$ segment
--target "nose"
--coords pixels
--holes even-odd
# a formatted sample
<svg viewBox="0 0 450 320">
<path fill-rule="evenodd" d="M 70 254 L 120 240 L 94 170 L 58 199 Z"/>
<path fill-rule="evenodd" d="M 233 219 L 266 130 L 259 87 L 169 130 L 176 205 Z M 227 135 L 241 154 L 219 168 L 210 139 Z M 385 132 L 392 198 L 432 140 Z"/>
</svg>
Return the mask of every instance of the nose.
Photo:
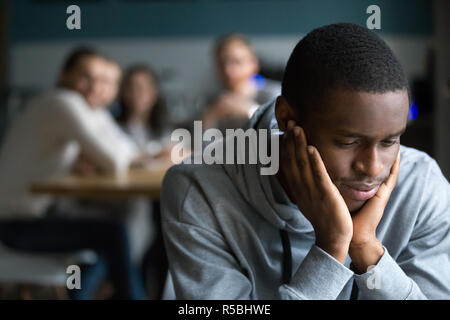
<svg viewBox="0 0 450 320">
<path fill-rule="evenodd" d="M 380 176 L 382 172 L 384 167 L 380 157 L 380 155 L 376 148 L 377 147 L 368 147 L 361 151 L 358 155 L 357 159 L 354 161 L 353 168 L 355 170 L 359 173 L 370 178 L 374 179 Z"/>
</svg>

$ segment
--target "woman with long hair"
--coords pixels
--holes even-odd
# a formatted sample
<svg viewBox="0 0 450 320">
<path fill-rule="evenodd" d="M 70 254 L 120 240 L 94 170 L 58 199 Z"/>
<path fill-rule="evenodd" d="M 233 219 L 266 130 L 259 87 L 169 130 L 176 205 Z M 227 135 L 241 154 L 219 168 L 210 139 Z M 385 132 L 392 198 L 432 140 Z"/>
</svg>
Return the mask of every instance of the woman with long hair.
<svg viewBox="0 0 450 320">
<path fill-rule="evenodd" d="M 119 101 L 121 108 L 121 112 L 117 119 L 123 128 L 131 137 L 141 149 L 144 153 L 149 154 L 155 157 L 160 157 L 167 154 L 167 149 L 166 147 L 169 143 L 169 129 L 167 112 L 164 100 L 161 95 L 156 74 L 149 66 L 142 64 L 131 66 L 127 69 L 124 75 L 119 96 Z"/>
</svg>

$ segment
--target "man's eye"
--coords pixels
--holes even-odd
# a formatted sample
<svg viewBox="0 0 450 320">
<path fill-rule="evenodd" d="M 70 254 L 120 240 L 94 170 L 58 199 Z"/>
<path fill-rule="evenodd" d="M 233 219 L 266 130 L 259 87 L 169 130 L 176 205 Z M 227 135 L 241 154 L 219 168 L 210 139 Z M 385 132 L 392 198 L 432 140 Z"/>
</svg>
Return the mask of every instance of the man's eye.
<svg viewBox="0 0 450 320">
<path fill-rule="evenodd" d="M 349 147 L 357 144 L 357 142 L 356 141 L 348 142 L 339 142 L 338 140 L 337 144 L 342 147 Z"/>
<path fill-rule="evenodd" d="M 390 140 L 386 141 L 383 141 L 381 142 L 383 146 L 387 147 L 392 146 L 398 142 L 397 140 Z"/>
</svg>

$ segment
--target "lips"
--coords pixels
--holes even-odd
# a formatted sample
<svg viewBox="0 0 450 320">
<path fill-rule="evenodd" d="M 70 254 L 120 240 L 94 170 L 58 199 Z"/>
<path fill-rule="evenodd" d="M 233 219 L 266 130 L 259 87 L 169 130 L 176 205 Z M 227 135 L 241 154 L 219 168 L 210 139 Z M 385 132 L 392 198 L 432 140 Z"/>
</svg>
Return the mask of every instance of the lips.
<svg viewBox="0 0 450 320">
<path fill-rule="evenodd" d="M 341 191 L 343 195 L 353 200 L 360 201 L 365 201 L 373 197 L 376 193 L 378 191 L 379 185 L 370 185 L 356 184 L 354 185 L 342 184 L 342 188 Z"/>
</svg>

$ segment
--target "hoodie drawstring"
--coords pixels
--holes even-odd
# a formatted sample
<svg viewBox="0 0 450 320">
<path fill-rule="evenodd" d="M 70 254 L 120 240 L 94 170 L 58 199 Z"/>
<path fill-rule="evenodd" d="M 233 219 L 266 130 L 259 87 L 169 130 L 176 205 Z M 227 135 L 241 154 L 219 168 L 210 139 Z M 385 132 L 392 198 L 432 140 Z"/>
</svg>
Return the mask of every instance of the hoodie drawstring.
<svg viewBox="0 0 450 320">
<path fill-rule="evenodd" d="M 284 284 L 288 284 L 290 282 L 292 273 L 292 255 L 290 241 L 289 236 L 287 231 L 285 230 L 280 229 L 280 233 L 283 249 L 283 265 L 282 280 Z"/>
</svg>

